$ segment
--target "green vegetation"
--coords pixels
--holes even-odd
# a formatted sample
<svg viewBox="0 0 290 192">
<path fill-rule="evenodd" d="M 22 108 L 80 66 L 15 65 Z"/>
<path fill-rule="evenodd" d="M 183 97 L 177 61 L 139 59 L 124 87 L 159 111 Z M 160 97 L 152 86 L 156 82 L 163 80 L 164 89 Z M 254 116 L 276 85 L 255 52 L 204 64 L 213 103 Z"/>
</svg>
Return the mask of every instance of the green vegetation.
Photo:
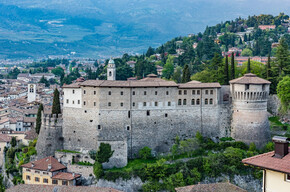
<svg viewBox="0 0 290 192">
<path fill-rule="evenodd" d="M 42 117 L 42 111 L 44 110 L 43 105 L 44 104 L 40 104 L 38 110 L 37 114 L 36 123 L 35 130 L 37 134 L 39 134 L 41 127 L 42 119 L 41 115 Z"/>
<path fill-rule="evenodd" d="M 53 104 L 52 107 L 52 114 L 57 114 L 55 115 L 61 114 L 61 108 L 60 103 L 59 92 L 57 88 L 54 90 Z"/>
<path fill-rule="evenodd" d="M 146 146 L 147 147 L 142 148 L 139 152 L 139 158 L 146 160 L 147 159 L 151 159 L 152 157 L 151 153 L 151 149 L 150 148 Z"/>
<path fill-rule="evenodd" d="M 273 117 L 269 117 L 270 127 L 272 131 L 287 131 L 286 133 L 289 137 L 290 133 L 290 125 L 286 123 L 284 124 L 280 122 L 280 118 L 277 116 L 271 116 Z"/>
<path fill-rule="evenodd" d="M 255 178 L 261 179 L 262 173 L 260 170 L 244 166 L 241 162 L 242 159 L 272 150 L 273 148 L 273 144 L 269 143 L 261 150 L 257 150 L 254 144 L 251 144 L 250 147 L 241 142 L 232 141 L 232 138 L 223 138 L 219 143 L 215 143 L 211 140 L 207 138 L 203 138 L 198 132 L 196 136 L 197 137 L 181 141 L 176 137 L 174 146 L 172 146 L 171 153 L 166 156 L 162 156 L 152 159 L 139 159 L 129 160 L 128 165 L 122 168 L 115 168 L 107 170 L 102 174 L 101 178 L 108 180 L 114 181 L 119 178 L 122 178 L 126 180 L 136 176 L 140 177 L 143 182 L 147 181 L 147 183 L 142 186 L 142 191 L 152 191 L 165 190 L 174 191 L 174 188 L 182 186 L 195 184 L 203 180 L 208 177 L 220 177 L 222 174 L 229 175 L 231 179 L 234 174 L 247 175 L 251 175 Z"/>
<path fill-rule="evenodd" d="M 279 98 L 281 102 L 281 107 L 280 111 L 283 113 L 287 113 L 287 112 L 290 108 L 290 76 L 285 76 L 278 84 L 277 89 L 277 93 Z M 289 64 L 290 66 L 290 63 Z"/>
<path fill-rule="evenodd" d="M 111 150 L 111 145 L 106 143 L 101 143 L 97 152 L 91 151 L 90 152 L 90 156 L 95 159 L 95 164 L 94 162 L 93 169 L 94 174 L 98 180 L 101 176 L 103 176 L 104 172 L 102 165 L 102 163 L 109 162 L 110 157 L 113 155 L 114 151 Z"/>
</svg>

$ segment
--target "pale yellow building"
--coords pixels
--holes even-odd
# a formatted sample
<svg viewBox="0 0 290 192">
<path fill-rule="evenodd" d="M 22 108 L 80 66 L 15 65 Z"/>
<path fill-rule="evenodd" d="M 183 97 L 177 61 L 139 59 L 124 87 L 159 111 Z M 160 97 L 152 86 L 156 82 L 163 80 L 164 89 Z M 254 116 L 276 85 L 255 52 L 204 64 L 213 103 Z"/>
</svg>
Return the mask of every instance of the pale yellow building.
<svg viewBox="0 0 290 192">
<path fill-rule="evenodd" d="M 270 152 L 259 155 L 245 159 L 242 162 L 247 165 L 258 167 L 263 169 L 263 192 L 290 192 L 290 157 L 289 138 L 276 136 L 272 138 L 275 145 L 275 151 Z"/>
<path fill-rule="evenodd" d="M 67 170 L 66 166 L 62 164 L 55 158 L 51 156 L 39 160 L 27 163 L 22 165 L 22 179 L 24 180 L 25 184 L 29 184 L 50 185 L 76 185 L 76 180 L 81 176 L 78 174 L 72 173 L 68 173 Z"/>
</svg>

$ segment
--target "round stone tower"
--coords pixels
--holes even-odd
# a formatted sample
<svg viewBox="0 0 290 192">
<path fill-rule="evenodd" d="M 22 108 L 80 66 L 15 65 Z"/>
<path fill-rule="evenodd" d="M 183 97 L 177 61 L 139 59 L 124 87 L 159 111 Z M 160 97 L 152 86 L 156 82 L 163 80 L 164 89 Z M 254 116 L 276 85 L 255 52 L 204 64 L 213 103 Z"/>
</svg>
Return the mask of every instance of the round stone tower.
<svg viewBox="0 0 290 192">
<path fill-rule="evenodd" d="M 246 143 L 246 144 L 255 143 L 258 148 L 264 147 L 262 146 L 270 140 L 270 132 L 268 119 L 267 108 L 267 100 L 269 93 L 269 87 L 271 82 L 258 77 L 252 73 L 248 73 L 242 77 L 230 81 L 230 87 L 233 103 L 233 107 L 232 126 L 231 136 L 237 141 L 242 141 Z"/>
<path fill-rule="evenodd" d="M 107 80 L 116 80 L 116 69 L 115 64 L 113 59 L 110 59 L 108 64 L 107 71 Z"/>
</svg>

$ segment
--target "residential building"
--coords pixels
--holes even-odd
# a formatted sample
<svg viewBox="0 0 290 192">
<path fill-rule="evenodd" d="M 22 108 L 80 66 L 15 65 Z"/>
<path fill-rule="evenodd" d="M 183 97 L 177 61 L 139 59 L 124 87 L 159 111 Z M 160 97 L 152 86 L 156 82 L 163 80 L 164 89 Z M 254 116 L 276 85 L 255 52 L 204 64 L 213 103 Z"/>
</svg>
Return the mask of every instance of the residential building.
<svg viewBox="0 0 290 192">
<path fill-rule="evenodd" d="M 257 167 L 263 170 L 263 192 L 289 192 L 290 186 L 290 154 L 289 141 L 290 139 L 285 137 L 276 136 L 272 138 L 275 145 L 275 149 L 274 151 L 255 156 L 241 160 L 246 165 Z"/>
<path fill-rule="evenodd" d="M 67 167 L 62 164 L 55 158 L 51 156 L 45 158 L 25 164 L 21 165 L 23 174 L 22 178 L 26 185 L 27 184 L 32 184 L 53 185 L 68 185 L 72 186 L 76 185 L 76 180 L 81 176 L 78 174 L 72 173 L 68 173 L 67 171 Z"/>
<path fill-rule="evenodd" d="M 259 25 L 258 27 L 262 30 L 267 30 L 274 29 L 277 27 L 274 25 Z"/>
</svg>

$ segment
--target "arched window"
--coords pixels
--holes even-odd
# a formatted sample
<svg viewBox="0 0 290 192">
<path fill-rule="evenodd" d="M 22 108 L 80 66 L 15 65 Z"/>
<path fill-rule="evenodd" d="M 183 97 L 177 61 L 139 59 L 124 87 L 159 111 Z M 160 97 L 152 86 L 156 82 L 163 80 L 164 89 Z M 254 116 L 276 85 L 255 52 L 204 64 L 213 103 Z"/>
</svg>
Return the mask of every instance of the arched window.
<svg viewBox="0 0 290 192">
<path fill-rule="evenodd" d="M 186 99 L 183 100 L 183 105 L 186 105 Z"/>
<path fill-rule="evenodd" d="M 182 101 L 180 98 L 178 101 L 178 105 L 181 105 Z"/>
<path fill-rule="evenodd" d="M 112 72 L 110 70 L 109 75 L 110 76 L 112 76 Z"/>
<path fill-rule="evenodd" d="M 196 101 L 196 105 L 200 105 L 200 99 L 197 99 Z"/>
<path fill-rule="evenodd" d="M 195 105 L 195 99 L 192 99 L 191 101 L 191 105 Z"/>
<path fill-rule="evenodd" d="M 210 104 L 213 104 L 213 99 L 210 99 Z"/>
<path fill-rule="evenodd" d="M 209 104 L 208 103 L 208 99 L 205 99 L 205 105 Z"/>
</svg>

